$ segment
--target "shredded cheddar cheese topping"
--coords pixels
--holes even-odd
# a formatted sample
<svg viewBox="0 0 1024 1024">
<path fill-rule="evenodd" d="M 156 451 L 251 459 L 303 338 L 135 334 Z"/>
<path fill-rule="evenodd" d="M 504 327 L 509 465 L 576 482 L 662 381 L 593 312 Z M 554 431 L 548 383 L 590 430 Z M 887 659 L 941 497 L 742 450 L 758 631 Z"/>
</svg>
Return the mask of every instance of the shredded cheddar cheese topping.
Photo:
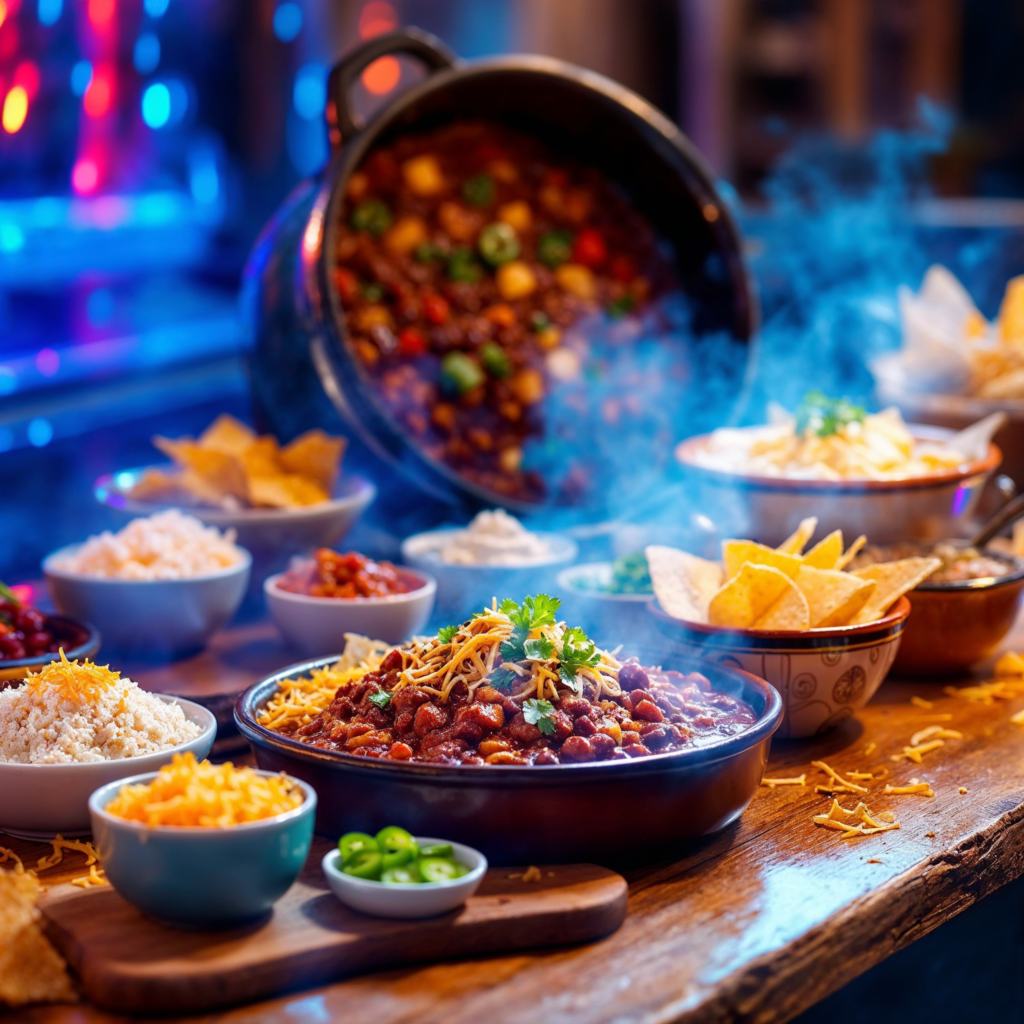
<svg viewBox="0 0 1024 1024">
<path fill-rule="evenodd" d="M 300 806 L 304 799 L 302 790 L 283 774 L 271 777 L 261 775 L 251 768 L 237 768 L 229 762 L 216 766 L 207 761 L 197 762 L 193 753 L 175 754 L 172 763 L 163 767 L 151 783 L 123 786 L 116 797 L 106 805 L 107 813 L 151 826 L 202 827 L 222 828 L 270 818 Z"/>
<path fill-rule="evenodd" d="M 99 666 L 86 660 L 69 662 L 61 647 L 59 661 L 52 661 L 39 671 L 28 676 L 24 685 L 26 691 L 42 695 L 46 690 L 56 692 L 63 701 L 80 705 L 93 704 L 100 694 L 111 688 L 120 678 L 120 673 L 112 670 L 107 666 Z"/>
</svg>

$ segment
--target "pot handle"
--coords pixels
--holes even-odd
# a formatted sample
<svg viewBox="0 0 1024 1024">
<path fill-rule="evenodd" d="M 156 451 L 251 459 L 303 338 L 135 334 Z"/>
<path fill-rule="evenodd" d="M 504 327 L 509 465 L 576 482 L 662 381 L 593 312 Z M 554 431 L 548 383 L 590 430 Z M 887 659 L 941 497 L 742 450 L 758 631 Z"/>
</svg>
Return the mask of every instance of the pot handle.
<svg viewBox="0 0 1024 1024">
<path fill-rule="evenodd" d="M 342 141 L 365 127 L 365 122 L 352 108 L 349 101 L 351 87 L 364 69 L 382 56 L 397 53 L 405 53 L 420 59 L 432 72 L 452 68 L 457 60 L 455 54 L 436 37 L 415 27 L 409 27 L 402 30 L 374 37 L 355 50 L 333 67 L 328 80 L 326 114 L 331 144 L 335 147 L 341 146 Z"/>
</svg>

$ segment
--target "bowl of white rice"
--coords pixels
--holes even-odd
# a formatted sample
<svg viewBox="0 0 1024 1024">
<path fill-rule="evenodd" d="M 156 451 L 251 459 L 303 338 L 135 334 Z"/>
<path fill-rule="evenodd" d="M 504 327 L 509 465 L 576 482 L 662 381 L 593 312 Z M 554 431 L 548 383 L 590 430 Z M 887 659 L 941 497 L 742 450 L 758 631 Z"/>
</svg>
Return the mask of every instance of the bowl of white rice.
<svg viewBox="0 0 1024 1024">
<path fill-rule="evenodd" d="M 154 771 L 170 761 L 173 754 L 190 751 L 200 760 L 210 752 L 216 733 L 216 720 L 210 711 L 186 699 L 144 692 L 135 682 L 105 668 L 86 662 L 69 662 L 63 656 L 17 686 L 0 691 L 0 831 L 32 839 L 85 834 L 90 828 L 88 798 L 99 786 L 143 772 Z"/>
<path fill-rule="evenodd" d="M 121 653 L 156 657 L 179 656 L 201 649 L 212 635 L 233 617 L 244 598 L 251 569 L 251 555 L 235 543 L 233 532 L 209 527 L 193 517 L 174 509 L 134 520 L 117 533 L 107 532 L 51 553 L 42 564 L 54 605 L 63 613 L 93 623 L 103 635 L 105 647 Z"/>
</svg>

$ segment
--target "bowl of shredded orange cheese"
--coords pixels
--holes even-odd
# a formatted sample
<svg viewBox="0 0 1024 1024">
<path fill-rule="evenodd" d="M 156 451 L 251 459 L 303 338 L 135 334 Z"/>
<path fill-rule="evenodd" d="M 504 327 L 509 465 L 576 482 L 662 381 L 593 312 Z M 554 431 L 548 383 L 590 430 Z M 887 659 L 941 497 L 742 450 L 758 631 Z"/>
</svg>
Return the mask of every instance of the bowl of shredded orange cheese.
<svg viewBox="0 0 1024 1024">
<path fill-rule="evenodd" d="M 193 928 L 230 928 L 263 917 L 296 880 L 308 856 L 313 834 L 316 794 L 305 782 L 277 773 L 198 760 L 186 753 L 159 771 L 103 786 L 89 800 L 94 839 L 110 883 L 122 897 L 151 917 L 169 925 Z"/>
</svg>

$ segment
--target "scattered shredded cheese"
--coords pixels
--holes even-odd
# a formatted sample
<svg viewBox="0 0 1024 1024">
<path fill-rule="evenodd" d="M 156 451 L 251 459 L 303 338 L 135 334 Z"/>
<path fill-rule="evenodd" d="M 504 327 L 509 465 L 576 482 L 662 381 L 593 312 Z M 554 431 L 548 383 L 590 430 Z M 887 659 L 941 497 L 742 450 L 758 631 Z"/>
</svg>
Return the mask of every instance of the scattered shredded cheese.
<svg viewBox="0 0 1024 1024">
<path fill-rule="evenodd" d="M 929 783 L 912 779 L 910 784 L 899 786 L 886 785 L 884 792 L 887 795 L 922 795 L 928 797 L 934 797 L 934 792 Z"/>
<path fill-rule="evenodd" d="M 25 870 L 21 858 L 12 850 L 6 847 L 0 846 L 0 864 L 6 863 L 10 861 L 14 863 L 14 870 L 16 874 L 24 874 Z"/>
<path fill-rule="evenodd" d="M 799 776 L 786 778 L 768 778 L 766 777 L 761 780 L 761 785 L 771 788 L 778 786 L 792 786 L 797 785 L 802 786 L 806 785 L 806 773 Z"/>
<path fill-rule="evenodd" d="M 937 725 L 933 725 L 918 731 L 911 737 L 910 744 L 911 747 L 918 747 L 923 741 L 932 737 L 939 739 L 963 739 L 963 734 L 956 730 L 945 728 Z"/>
<path fill-rule="evenodd" d="M 867 793 L 867 789 L 852 782 L 843 779 L 839 773 L 823 761 L 813 761 L 812 766 L 817 768 L 830 777 L 836 784 L 835 791 L 839 791 Z M 821 792 L 823 787 L 816 787 Z"/>
<path fill-rule="evenodd" d="M 877 748 L 877 743 L 871 742 L 865 747 L 863 752 L 865 756 L 870 756 Z"/>
<path fill-rule="evenodd" d="M 1012 715 L 1010 719 L 1011 723 L 1020 725 L 1024 725 L 1024 710 L 1022 710 Z"/>
<path fill-rule="evenodd" d="M 918 707 L 928 710 L 934 708 L 934 702 L 916 695 L 915 695 L 910 698 L 910 703 Z"/>
<path fill-rule="evenodd" d="M 944 746 L 944 740 L 936 739 L 929 742 L 915 746 L 904 746 L 903 752 L 899 754 L 891 755 L 891 760 L 896 762 L 907 759 L 919 764 L 922 763 L 922 755 L 938 748 Z"/>
<path fill-rule="evenodd" d="M 968 793 L 968 789 L 962 786 L 958 788 L 958 792 L 963 795 Z"/>
</svg>

